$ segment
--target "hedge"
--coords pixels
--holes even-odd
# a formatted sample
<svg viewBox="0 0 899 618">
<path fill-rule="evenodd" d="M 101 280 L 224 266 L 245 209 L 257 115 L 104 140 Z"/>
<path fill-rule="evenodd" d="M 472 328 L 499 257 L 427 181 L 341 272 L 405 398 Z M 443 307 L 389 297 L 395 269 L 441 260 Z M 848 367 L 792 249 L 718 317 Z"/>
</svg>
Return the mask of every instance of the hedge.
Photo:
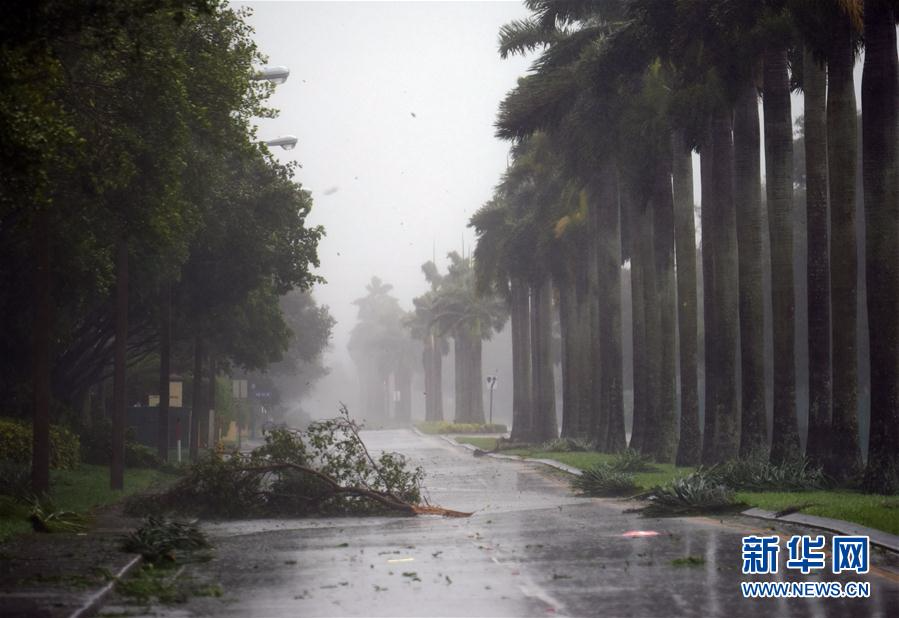
<svg viewBox="0 0 899 618">
<path fill-rule="evenodd" d="M 21 463 L 30 463 L 32 458 L 32 429 L 31 425 L 12 419 L 0 418 L 0 459 Z M 80 461 L 80 442 L 77 436 L 63 426 L 51 425 L 50 430 L 50 467 L 54 469 L 73 469 L 77 467 Z"/>
</svg>

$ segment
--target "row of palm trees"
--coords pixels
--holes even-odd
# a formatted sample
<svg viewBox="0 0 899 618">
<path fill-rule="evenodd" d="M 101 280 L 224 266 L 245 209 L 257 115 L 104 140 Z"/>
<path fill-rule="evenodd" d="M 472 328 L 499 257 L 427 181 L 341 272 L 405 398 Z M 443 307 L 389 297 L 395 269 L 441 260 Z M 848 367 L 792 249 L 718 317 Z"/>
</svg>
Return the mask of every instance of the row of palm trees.
<svg viewBox="0 0 899 618">
<path fill-rule="evenodd" d="M 563 436 L 586 436 L 604 451 L 632 447 L 679 465 L 708 464 L 765 451 L 775 463 L 802 455 L 797 418 L 794 345 L 792 89 L 801 89 L 805 98 L 806 203 L 809 244 L 808 268 L 810 403 L 806 456 L 836 478 L 848 480 L 863 473 L 867 489 L 891 493 L 899 490 L 899 156 L 896 4 L 891 0 L 768 0 L 752 3 L 735 0 L 527 0 L 532 17 L 505 25 L 500 32 L 500 55 L 540 51 L 531 71 L 501 103 L 497 135 L 513 142 L 514 159 L 491 200 L 470 221 L 480 237 L 474 257 L 480 290 L 499 289 L 510 300 L 515 384 L 513 438 L 539 441 L 556 435 L 550 344 L 553 300 L 557 299 L 562 345 Z M 867 465 L 863 471 L 858 424 L 857 312 L 856 165 L 859 139 L 852 74 L 856 53 L 865 47 L 861 105 L 867 293 L 870 328 L 871 416 Z M 628 442 L 624 422 L 622 335 L 633 338 L 633 426 Z M 692 152 L 699 153 L 701 184 L 701 286 L 696 261 Z M 622 333 L 622 264 L 630 264 L 632 332 Z M 770 276 L 773 356 L 765 358 L 763 281 Z M 769 435 L 764 375 L 768 362 L 773 368 L 773 402 Z M 704 417 L 700 423 L 698 374 L 705 372 Z M 765 233 L 770 243 L 770 269 L 761 256 Z M 764 183 L 759 161 L 762 147 L 765 155 Z M 704 341 L 704 366 L 700 364 L 699 344 Z"/>
</svg>

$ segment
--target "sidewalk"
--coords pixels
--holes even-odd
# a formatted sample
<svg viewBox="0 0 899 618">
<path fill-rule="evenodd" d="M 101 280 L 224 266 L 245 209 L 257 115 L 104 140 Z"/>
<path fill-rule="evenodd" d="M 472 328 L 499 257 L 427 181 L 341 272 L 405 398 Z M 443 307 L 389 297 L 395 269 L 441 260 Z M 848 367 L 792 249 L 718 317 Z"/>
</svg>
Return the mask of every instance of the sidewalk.
<svg viewBox="0 0 899 618">
<path fill-rule="evenodd" d="M 740 513 L 740 515 L 770 521 L 786 523 L 821 529 L 845 535 L 860 535 L 869 536 L 871 545 L 873 545 L 899 554 L 899 536 L 851 522 L 800 513 L 793 513 L 777 518 L 773 512 L 757 508 L 750 508 Z M 497 453 L 488 453 L 468 444 L 460 443 L 448 436 L 442 434 L 441 438 L 453 445 L 497 459 L 504 459 L 537 463 L 549 466 L 579 477 L 583 472 L 576 468 L 554 460 L 529 458 L 513 455 L 505 455 Z"/>
<path fill-rule="evenodd" d="M 139 555 L 125 553 L 120 550 L 121 538 L 140 524 L 140 520 L 123 516 L 121 506 L 117 505 L 98 512 L 92 527 L 83 534 L 25 534 L 13 539 L 0 547 L 0 616 L 5 618 L 22 616 L 73 617 L 87 616 L 95 612 L 114 585 L 117 578 L 121 578 L 142 562 Z"/>
</svg>

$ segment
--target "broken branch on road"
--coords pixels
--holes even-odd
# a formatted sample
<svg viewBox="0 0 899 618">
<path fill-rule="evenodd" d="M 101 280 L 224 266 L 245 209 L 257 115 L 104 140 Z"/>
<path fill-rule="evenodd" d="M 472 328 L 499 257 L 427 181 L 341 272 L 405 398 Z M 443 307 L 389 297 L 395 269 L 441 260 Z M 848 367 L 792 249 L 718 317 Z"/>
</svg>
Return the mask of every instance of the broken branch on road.
<svg viewBox="0 0 899 618">
<path fill-rule="evenodd" d="M 405 457 L 398 453 L 381 453 L 377 459 L 369 453 L 359 434 L 360 426 L 350 418 L 347 408 L 341 404 L 340 417 L 312 423 L 306 430 L 277 429 L 267 435 L 265 444 L 248 453 L 232 452 L 216 452 L 191 465 L 186 476 L 162 493 L 140 498 L 129 505 L 129 510 L 140 514 L 174 512 L 211 517 L 293 516 L 329 514 L 377 514 L 392 512 L 408 515 L 438 515 L 452 517 L 467 517 L 471 514 L 422 503 L 421 484 L 425 472 L 419 467 L 411 468 Z"/>
</svg>

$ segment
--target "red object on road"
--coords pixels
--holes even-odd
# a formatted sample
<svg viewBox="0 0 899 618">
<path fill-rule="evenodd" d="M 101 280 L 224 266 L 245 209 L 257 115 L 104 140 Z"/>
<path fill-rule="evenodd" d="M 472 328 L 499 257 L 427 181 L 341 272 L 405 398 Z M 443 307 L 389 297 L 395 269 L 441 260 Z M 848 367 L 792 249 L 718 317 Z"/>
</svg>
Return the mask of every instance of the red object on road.
<svg viewBox="0 0 899 618">
<path fill-rule="evenodd" d="M 659 535 L 659 532 L 647 530 L 632 530 L 622 534 L 622 536 L 630 538 L 641 537 L 650 537 Z"/>
</svg>

